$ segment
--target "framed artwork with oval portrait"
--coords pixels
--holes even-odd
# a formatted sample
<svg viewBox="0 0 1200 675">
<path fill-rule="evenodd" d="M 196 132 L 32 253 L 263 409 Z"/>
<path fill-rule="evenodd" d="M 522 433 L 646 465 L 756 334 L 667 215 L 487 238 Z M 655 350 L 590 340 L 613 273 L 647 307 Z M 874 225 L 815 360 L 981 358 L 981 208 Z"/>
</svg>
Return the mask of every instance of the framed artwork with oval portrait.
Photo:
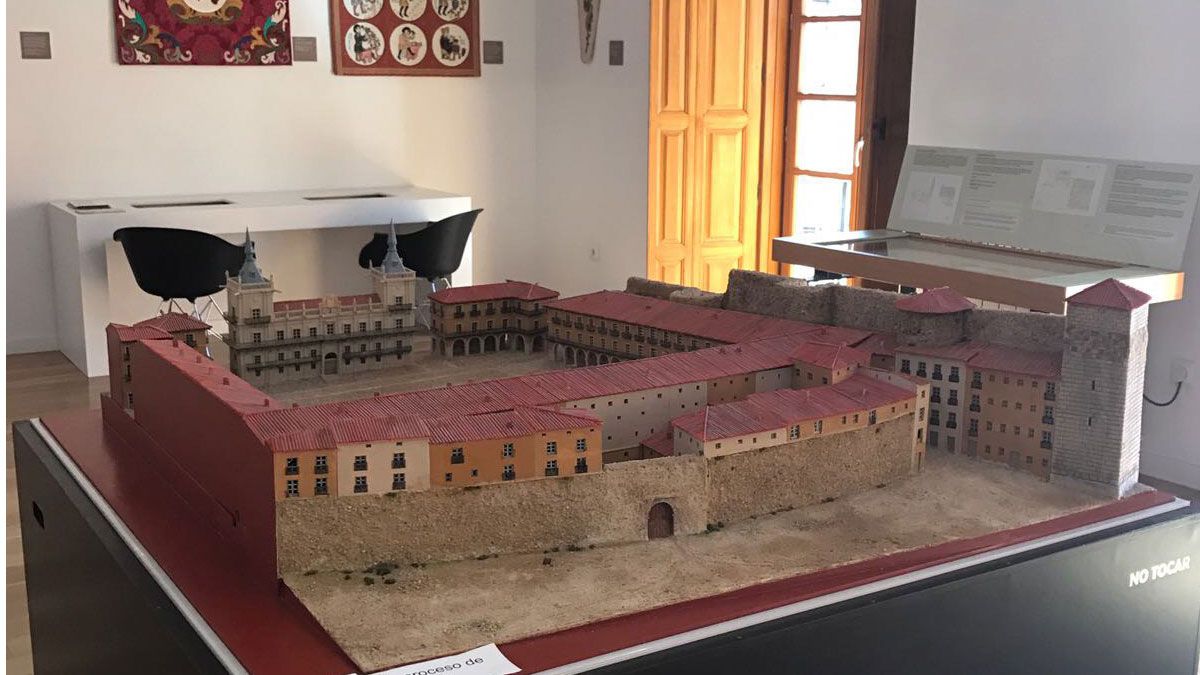
<svg viewBox="0 0 1200 675">
<path fill-rule="evenodd" d="M 339 75 L 480 76 L 480 44 L 478 38 L 478 0 L 331 0 L 331 14 L 333 69 Z"/>
<path fill-rule="evenodd" d="M 117 58 L 121 65 L 247 65 L 251 66 L 292 65 L 289 0 L 114 0 Z"/>
</svg>

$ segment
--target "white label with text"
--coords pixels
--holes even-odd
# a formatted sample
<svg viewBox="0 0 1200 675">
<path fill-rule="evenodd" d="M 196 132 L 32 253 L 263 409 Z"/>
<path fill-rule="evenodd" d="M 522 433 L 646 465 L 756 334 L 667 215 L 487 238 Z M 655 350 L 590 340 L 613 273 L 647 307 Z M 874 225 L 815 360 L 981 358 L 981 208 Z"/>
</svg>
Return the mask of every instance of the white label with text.
<svg viewBox="0 0 1200 675">
<path fill-rule="evenodd" d="M 1135 587 L 1167 577 L 1190 569 L 1190 555 L 1170 560 L 1149 566 L 1129 573 L 1129 587 Z"/>
<path fill-rule="evenodd" d="M 398 667 L 376 673 L 375 675 L 507 675 L 520 672 L 519 668 L 506 658 L 495 644 L 488 644 L 462 653 Z"/>
</svg>

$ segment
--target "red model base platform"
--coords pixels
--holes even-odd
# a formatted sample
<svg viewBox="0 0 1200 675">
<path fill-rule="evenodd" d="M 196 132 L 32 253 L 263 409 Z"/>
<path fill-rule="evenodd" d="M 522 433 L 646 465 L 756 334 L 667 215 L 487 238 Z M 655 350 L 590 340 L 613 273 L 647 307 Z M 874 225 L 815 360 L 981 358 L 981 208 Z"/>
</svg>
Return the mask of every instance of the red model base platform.
<svg viewBox="0 0 1200 675">
<path fill-rule="evenodd" d="M 282 583 L 273 592 L 245 579 L 221 538 L 135 449 L 104 426 L 99 410 L 61 413 L 42 418 L 43 424 L 135 537 L 244 668 L 255 675 L 345 675 L 358 669 Z M 1171 502 L 1175 498 L 1162 492 L 1146 492 L 1111 504 L 1024 527 L 885 556 L 604 621 L 501 645 L 504 654 L 527 673 L 575 662 L 741 617 L 1142 511 Z"/>
</svg>

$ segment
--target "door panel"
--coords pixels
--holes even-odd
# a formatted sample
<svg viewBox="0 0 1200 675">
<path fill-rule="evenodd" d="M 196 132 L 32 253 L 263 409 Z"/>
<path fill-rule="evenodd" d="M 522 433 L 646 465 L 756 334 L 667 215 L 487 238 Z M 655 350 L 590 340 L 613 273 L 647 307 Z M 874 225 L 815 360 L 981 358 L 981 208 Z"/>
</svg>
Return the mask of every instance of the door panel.
<svg viewBox="0 0 1200 675">
<path fill-rule="evenodd" d="M 661 244 L 682 244 L 684 240 L 684 220 L 687 207 L 684 197 L 688 158 L 688 135 L 686 131 L 664 131 L 661 136 L 661 171 L 659 187 L 663 196 L 659 216 L 660 229 L 658 235 Z"/>
<path fill-rule="evenodd" d="M 652 0 L 650 91 L 656 92 L 650 113 L 650 161 L 648 272 L 652 277 L 718 292 L 725 290 L 729 268 L 739 267 L 757 268 L 759 217 L 758 201 L 761 155 L 764 0 Z"/>
<path fill-rule="evenodd" d="M 681 284 L 691 284 L 688 262 L 691 243 L 692 186 L 695 120 L 689 108 L 695 85 L 690 59 L 694 19 L 688 10 L 689 0 L 653 0 L 652 7 L 650 89 L 652 93 L 649 120 L 648 256 L 647 273 L 650 278 Z"/>
<path fill-rule="evenodd" d="M 747 39 L 744 26 L 747 14 L 747 2 L 740 0 L 710 0 L 700 4 L 704 24 L 707 52 L 705 69 L 710 75 L 700 80 L 704 88 L 703 92 L 711 109 L 726 110 L 740 110 L 745 108 L 746 43 Z"/>
<path fill-rule="evenodd" d="M 709 152 L 706 163 L 710 170 L 705 177 L 705 193 L 709 196 L 704 224 L 706 228 L 702 241 L 709 245 L 721 243 L 739 242 L 744 234 L 740 169 L 742 165 L 744 152 L 742 140 L 743 134 L 742 130 L 718 130 L 708 134 L 708 146 Z"/>
</svg>

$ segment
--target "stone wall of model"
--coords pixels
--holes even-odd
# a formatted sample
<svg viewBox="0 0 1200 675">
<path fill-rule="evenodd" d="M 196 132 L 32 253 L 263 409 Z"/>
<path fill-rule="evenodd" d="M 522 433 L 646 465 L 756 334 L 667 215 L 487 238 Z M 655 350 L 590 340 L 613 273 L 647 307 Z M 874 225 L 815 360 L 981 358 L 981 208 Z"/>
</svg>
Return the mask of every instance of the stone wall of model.
<svg viewBox="0 0 1200 675">
<path fill-rule="evenodd" d="M 385 561 L 405 564 L 469 558 L 492 554 L 543 550 L 556 547 L 602 545 L 647 539 L 647 512 L 657 501 L 671 505 L 676 535 L 702 532 L 708 523 L 706 516 L 704 459 L 698 455 L 619 463 L 596 473 L 539 480 L 507 482 L 473 487 L 338 498 L 283 501 L 277 505 L 277 534 L 280 574 L 359 567 Z"/>
<path fill-rule="evenodd" d="M 711 522 L 733 522 L 782 509 L 807 505 L 873 488 L 909 475 L 913 467 L 913 418 L 912 414 L 854 431 L 833 434 L 797 443 L 718 457 L 709 460 L 708 517 Z"/>
<path fill-rule="evenodd" d="M 287 500 L 277 504 L 278 557 L 281 575 L 315 570 L 358 569 L 381 561 L 405 564 L 462 559 L 485 555 L 616 544 L 647 540 L 649 510 L 661 501 L 671 506 L 675 536 L 701 532 L 711 524 L 728 523 L 790 507 L 798 507 L 868 489 L 906 477 L 913 472 L 912 414 L 858 430 L 815 437 L 804 441 L 712 459 L 694 455 L 621 462 L 606 466 L 603 472 L 552 479 L 510 482 L 463 488 L 324 499 Z"/>
<path fill-rule="evenodd" d="M 891 292 L 838 285 L 807 285 L 801 281 L 753 271 L 733 270 L 725 294 L 704 294 L 688 287 L 631 277 L 627 284 L 626 291 L 649 296 L 784 318 L 896 334 L 906 344 L 950 344 L 963 340 L 975 340 L 1033 350 L 1055 351 L 1064 349 L 1064 317 L 1060 315 L 1004 310 L 975 309 L 964 319 L 957 316 L 915 315 L 895 308 L 896 294 Z"/>
</svg>

